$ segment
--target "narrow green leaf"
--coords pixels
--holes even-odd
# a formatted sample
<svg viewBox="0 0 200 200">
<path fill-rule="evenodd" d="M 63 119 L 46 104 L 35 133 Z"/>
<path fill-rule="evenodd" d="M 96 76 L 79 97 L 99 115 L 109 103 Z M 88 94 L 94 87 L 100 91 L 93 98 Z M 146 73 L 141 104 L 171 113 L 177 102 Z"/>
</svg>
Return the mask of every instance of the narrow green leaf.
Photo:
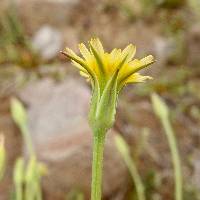
<svg viewBox="0 0 200 200">
<path fill-rule="evenodd" d="M 91 99 L 90 105 L 90 109 L 88 119 L 89 119 L 89 123 L 92 129 L 93 129 L 93 127 L 95 123 L 96 119 L 97 105 L 99 104 L 100 98 L 100 89 L 98 81 L 95 81 L 93 88 L 93 93 Z"/>
<path fill-rule="evenodd" d="M 23 200 L 23 188 L 24 180 L 25 170 L 25 166 L 24 159 L 22 158 L 18 158 L 15 164 L 14 171 L 14 176 L 15 192 L 15 199 L 18 200 Z"/>
<path fill-rule="evenodd" d="M 154 93 L 153 95 L 152 93 L 151 100 L 152 98 L 152 103 L 155 114 L 160 118 L 167 117 L 169 116 L 169 112 L 168 108 L 166 104 L 158 95 Z"/>
<path fill-rule="evenodd" d="M 12 98 L 11 103 L 11 111 L 12 117 L 16 124 L 20 127 L 22 127 L 27 124 L 27 116 L 26 111 L 23 105 L 18 99 L 14 98 Z"/>
<path fill-rule="evenodd" d="M 22 158 L 18 158 L 15 164 L 14 171 L 14 180 L 15 184 L 22 184 L 24 180 L 25 170 L 25 166 L 24 159 Z"/>
<path fill-rule="evenodd" d="M 118 150 L 122 156 L 129 170 L 134 182 L 137 194 L 138 200 L 144 200 L 146 199 L 145 194 L 145 188 L 136 166 L 134 162 L 131 157 L 128 144 L 125 141 L 118 133 L 116 136 L 115 134 L 115 143 Z"/>
<path fill-rule="evenodd" d="M 98 65 L 101 73 L 104 74 L 105 74 L 105 72 L 104 65 L 102 60 L 92 45 L 90 43 L 91 50 L 96 59 Z"/>
<path fill-rule="evenodd" d="M 4 139 L 3 135 L 0 135 L 0 182 L 3 177 L 5 169 L 6 157 L 6 153 L 4 143 Z"/>
</svg>

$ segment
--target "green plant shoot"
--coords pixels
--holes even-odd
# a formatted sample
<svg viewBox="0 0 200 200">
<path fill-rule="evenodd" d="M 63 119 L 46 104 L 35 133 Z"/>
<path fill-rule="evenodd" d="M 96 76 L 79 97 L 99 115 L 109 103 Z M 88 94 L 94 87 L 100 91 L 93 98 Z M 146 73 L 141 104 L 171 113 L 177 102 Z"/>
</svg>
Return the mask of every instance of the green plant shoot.
<svg viewBox="0 0 200 200">
<path fill-rule="evenodd" d="M 28 128 L 28 123 L 26 110 L 23 105 L 20 101 L 14 98 L 13 98 L 11 102 L 11 111 L 13 119 L 21 131 L 24 141 L 28 151 L 29 156 L 29 160 L 27 162 L 27 167 L 23 158 L 18 158 L 16 162 L 14 172 L 15 194 L 16 200 L 21 200 L 25 199 L 30 200 L 42 200 L 41 181 L 42 176 L 46 175 L 47 171 L 46 166 L 43 164 L 37 161 L 36 155 L 33 148 L 32 142 Z"/>
<path fill-rule="evenodd" d="M 174 169 L 175 185 L 175 199 L 178 200 L 183 200 L 182 177 L 181 162 L 177 145 L 176 141 L 175 134 L 171 125 L 169 117 L 169 111 L 167 106 L 163 100 L 156 94 L 153 94 L 152 97 L 152 102 L 154 111 L 160 120 L 163 126 L 167 137 L 171 152 Z"/>
<path fill-rule="evenodd" d="M 138 199 L 139 200 L 145 200 L 145 189 L 143 184 L 136 166 L 134 162 L 131 157 L 130 152 L 128 145 L 122 137 L 119 134 L 115 136 L 115 142 L 118 150 L 122 156 L 128 168 L 134 182 Z"/>
<path fill-rule="evenodd" d="M 0 182 L 2 179 L 4 174 L 5 168 L 6 158 L 6 154 L 4 142 L 4 138 L 3 135 L 0 134 Z"/>
<path fill-rule="evenodd" d="M 92 84 L 92 95 L 89 114 L 89 123 L 93 133 L 93 156 L 92 173 L 91 196 L 91 200 L 100 200 L 102 195 L 102 177 L 103 159 L 104 145 L 107 131 L 113 126 L 115 120 L 115 116 L 118 96 L 123 87 L 128 84 L 143 82 L 148 79 L 152 78 L 149 76 L 143 76 L 137 72 L 153 63 L 154 63 L 154 57 L 150 55 L 142 59 L 133 59 L 136 52 L 136 47 L 130 43 L 124 50 L 118 49 L 114 49 L 109 53 L 105 52 L 102 44 L 99 39 L 91 39 L 89 43 L 89 49 L 83 43 L 78 46 L 83 57 L 84 58 L 77 56 L 70 48 L 66 48 L 62 53 L 72 60 L 72 63 L 80 70 L 80 74 L 86 78 Z"/>
</svg>

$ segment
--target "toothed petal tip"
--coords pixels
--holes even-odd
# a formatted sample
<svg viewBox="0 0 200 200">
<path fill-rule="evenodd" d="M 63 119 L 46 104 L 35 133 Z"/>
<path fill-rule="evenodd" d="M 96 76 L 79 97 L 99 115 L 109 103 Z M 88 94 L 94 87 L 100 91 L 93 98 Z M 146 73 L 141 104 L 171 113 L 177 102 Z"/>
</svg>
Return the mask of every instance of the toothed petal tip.
<svg viewBox="0 0 200 200">
<path fill-rule="evenodd" d="M 149 56 L 144 57 L 146 58 L 141 59 L 141 61 L 144 65 L 148 65 L 155 62 L 155 59 L 153 55 L 149 55 Z"/>
</svg>

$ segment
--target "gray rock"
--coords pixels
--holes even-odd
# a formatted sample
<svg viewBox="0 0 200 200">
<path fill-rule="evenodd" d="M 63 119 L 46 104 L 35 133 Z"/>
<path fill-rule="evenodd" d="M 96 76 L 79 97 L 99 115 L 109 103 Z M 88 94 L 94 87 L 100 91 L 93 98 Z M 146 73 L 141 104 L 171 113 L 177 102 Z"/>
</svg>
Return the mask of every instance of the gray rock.
<svg viewBox="0 0 200 200">
<path fill-rule="evenodd" d="M 71 79 L 67 80 L 62 83 L 56 83 L 49 79 L 45 79 L 29 86 L 21 92 L 21 98 L 28 106 L 29 124 L 31 135 L 33 139 L 35 149 L 40 160 L 44 161 L 47 165 L 49 170 L 49 174 L 44 181 L 44 189 L 47 193 L 48 199 L 61 199 L 70 191 L 77 188 L 83 191 L 89 197 L 90 192 L 91 176 L 92 142 L 92 134 L 87 122 L 87 115 L 90 98 L 90 92 L 88 88 L 77 80 Z M 114 144 L 113 136 L 115 131 L 111 131 L 108 135 L 106 143 L 104 170 L 104 181 L 103 186 L 104 196 L 109 196 L 116 191 L 119 191 L 127 185 L 127 170 Z"/>
<path fill-rule="evenodd" d="M 165 66 L 167 62 L 169 58 L 170 56 L 171 58 L 172 53 L 172 51 L 173 53 L 175 48 L 174 45 L 175 45 L 173 39 L 171 38 L 166 38 L 158 36 L 154 38 L 154 49 L 155 55 L 157 62 L 158 65 L 162 67 L 164 64 Z"/>
<path fill-rule="evenodd" d="M 52 59 L 57 56 L 57 55 L 62 48 L 62 36 L 60 32 L 54 28 L 51 27 L 47 25 L 41 27 L 35 34 L 32 40 L 32 44 L 35 49 L 40 53 L 43 59 L 48 60 Z"/>
<path fill-rule="evenodd" d="M 74 8 L 79 4 L 80 0 L 42 0 L 44 1 L 38 0 L 15 0 L 17 9 L 17 11 L 19 14 L 21 20 L 22 20 L 26 30 L 31 34 L 37 31 L 38 30 L 45 24 L 58 28 L 65 28 L 66 26 L 70 27 L 72 25 L 68 25 L 68 22 L 71 18 L 73 14 Z M 6 0 L 7 4 L 10 2 Z"/>
</svg>

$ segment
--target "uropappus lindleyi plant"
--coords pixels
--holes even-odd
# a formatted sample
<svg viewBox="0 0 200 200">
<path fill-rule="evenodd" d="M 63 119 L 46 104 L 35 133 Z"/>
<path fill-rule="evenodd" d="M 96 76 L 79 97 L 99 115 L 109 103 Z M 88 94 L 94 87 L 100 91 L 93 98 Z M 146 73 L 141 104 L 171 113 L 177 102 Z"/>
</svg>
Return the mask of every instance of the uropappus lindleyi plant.
<svg viewBox="0 0 200 200">
<path fill-rule="evenodd" d="M 89 116 L 89 123 L 91 128 L 93 132 L 93 150 L 92 183 L 91 200 L 101 200 L 102 169 L 104 144 L 106 132 L 112 127 L 114 122 L 118 95 L 124 86 L 128 84 L 135 83 L 143 82 L 148 79 L 152 78 L 148 76 L 143 76 L 138 73 L 138 71 L 144 68 L 153 63 L 154 63 L 154 59 L 152 55 L 150 55 L 142 59 L 133 59 L 136 52 L 136 47 L 131 44 L 127 46 L 124 50 L 118 49 L 114 49 L 109 53 L 105 52 L 101 43 L 99 39 L 91 39 L 89 42 L 89 49 L 84 44 L 80 44 L 79 48 L 83 58 L 78 56 L 70 48 L 66 48 L 62 53 L 72 60 L 72 63 L 80 70 L 80 74 L 85 77 L 91 83 L 92 87 L 92 95 Z"/>
</svg>

